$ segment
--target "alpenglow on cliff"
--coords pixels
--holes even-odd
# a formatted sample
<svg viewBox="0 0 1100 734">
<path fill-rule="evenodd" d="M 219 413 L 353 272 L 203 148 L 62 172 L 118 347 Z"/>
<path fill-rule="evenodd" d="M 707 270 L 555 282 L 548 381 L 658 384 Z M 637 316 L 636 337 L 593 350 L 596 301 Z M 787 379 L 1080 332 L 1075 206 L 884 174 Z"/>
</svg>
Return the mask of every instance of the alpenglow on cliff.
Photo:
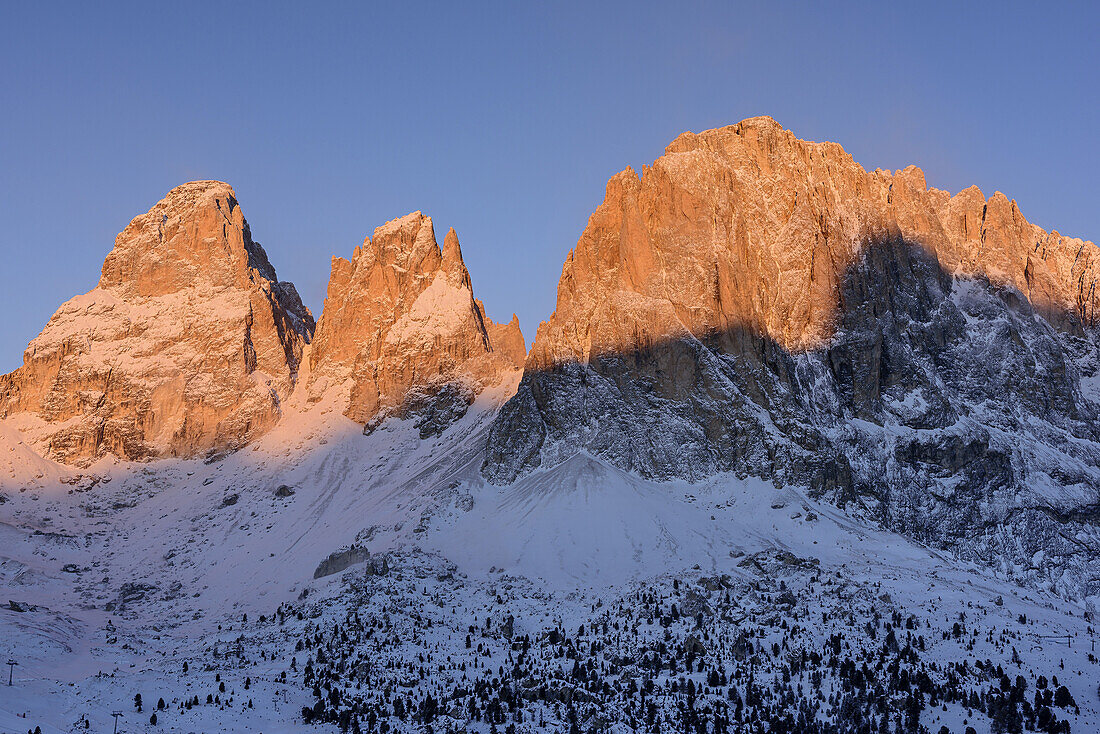
<svg viewBox="0 0 1100 734">
<path fill-rule="evenodd" d="M 97 288 L 64 304 L 26 351 L 22 368 L 0 378 L 0 418 L 41 455 L 79 466 L 113 455 L 125 460 L 219 455 L 251 443 L 280 423 L 320 405 L 372 431 L 390 420 L 412 420 L 420 440 L 436 439 L 462 420 L 479 395 L 494 387 L 463 447 L 480 483 L 506 485 L 589 459 L 648 480 L 705 480 L 724 473 L 795 487 L 919 540 L 954 549 L 966 558 L 1077 598 L 1100 595 L 1096 518 L 1100 504 L 1100 372 L 1096 246 L 1030 225 L 1012 200 L 971 188 L 954 195 L 927 186 L 920 169 L 866 171 L 836 144 L 804 142 L 769 118 L 752 118 L 730 127 L 679 136 L 640 177 L 630 168 L 615 176 L 562 270 L 555 312 L 540 327 L 529 355 L 516 319 L 493 323 L 475 294 L 453 229 L 438 244 L 432 220 L 418 211 L 382 225 L 348 258 L 334 258 L 322 316 L 316 325 L 290 283 L 281 282 L 251 233 L 230 186 L 210 181 L 182 185 L 119 234 Z"/>
<path fill-rule="evenodd" d="M 954 195 L 927 186 L 920 169 L 864 171 L 838 144 L 803 142 L 769 118 L 752 118 L 730 127 L 678 137 L 640 177 L 630 168 L 615 176 L 562 270 L 555 313 L 539 327 L 518 393 L 503 408 L 490 434 L 483 475 L 504 484 L 583 451 L 645 477 L 699 479 L 724 471 L 799 486 L 919 539 L 960 548 L 964 556 L 1082 595 L 1098 592 L 1095 524 L 1100 495 L 1097 251 L 1093 244 L 1028 224 L 1013 200 L 971 188 Z"/>
<path fill-rule="evenodd" d="M 315 322 L 291 283 L 279 281 L 262 247 L 255 242 L 231 186 L 218 181 L 196 181 L 177 187 L 146 213 L 133 219 L 116 240 L 96 288 L 63 304 L 25 351 L 22 367 L 0 378 L 0 417 L 12 416 L 43 453 L 65 462 L 87 462 L 109 453 L 125 459 L 200 455 L 210 451 L 238 448 L 274 424 L 280 414 L 280 402 L 292 392 L 302 354 Z"/>
<path fill-rule="evenodd" d="M 377 228 L 354 253 L 352 259 L 334 258 L 324 309 L 310 355 L 310 392 L 314 400 L 329 390 L 341 391 L 345 415 L 359 422 L 374 425 L 387 417 L 418 415 L 424 437 L 439 432 L 465 412 L 476 393 L 522 368 L 526 348 L 515 315 L 509 324 L 496 324 L 486 315 L 482 303 L 475 299 L 455 230 L 448 230 L 442 250 L 437 243 L 432 219 L 417 211 Z"/>
</svg>

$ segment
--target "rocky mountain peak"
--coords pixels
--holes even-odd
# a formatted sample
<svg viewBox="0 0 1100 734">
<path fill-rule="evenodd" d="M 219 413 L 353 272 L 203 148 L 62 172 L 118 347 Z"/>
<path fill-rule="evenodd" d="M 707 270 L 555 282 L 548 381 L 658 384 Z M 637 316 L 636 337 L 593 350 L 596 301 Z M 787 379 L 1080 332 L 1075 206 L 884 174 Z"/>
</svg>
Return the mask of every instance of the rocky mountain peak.
<svg viewBox="0 0 1100 734">
<path fill-rule="evenodd" d="M 1025 219 L 1016 203 L 999 192 L 987 198 L 973 186 L 954 195 L 928 186 L 920 168 L 866 171 L 837 144 L 802 141 L 769 118 L 753 118 L 732 126 L 679 136 L 640 176 L 628 168 L 614 177 L 562 269 L 555 312 L 539 327 L 517 394 L 502 408 L 490 432 L 483 474 L 504 485 L 540 467 L 552 470 L 582 452 L 648 478 L 703 480 L 725 471 L 794 486 L 872 515 L 891 528 L 954 549 L 968 559 L 1022 569 L 1020 576 L 1060 586 L 1073 596 L 1100 593 L 1095 559 L 1080 557 L 1073 533 L 1091 534 L 1100 476 L 1098 298 L 1100 256 L 1094 244 L 1043 230 Z"/>
<path fill-rule="evenodd" d="M 442 250 L 442 266 L 444 270 L 450 274 L 458 276 L 460 280 L 469 282 L 469 276 L 465 267 L 457 234 L 452 226 L 448 231 L 444 239 L 444 244 Z"/>
<path fill-rule="evenodd" d="M 352 259 L 334 258 L 327 297 L 311 352 L 311 397 L 316 398 L 339 384 L 348 387 L 346 415 L 361 422 L 405 411 L 412 403 L 419 405 L 445 385 L 460 385 L 466 399 L 521 366 L 524 356 L 515 346 L 524 344 L 516 322 L 498 326 L 488 319 L 480 302 L 474 299 L 470 276 L 464 264 L 457 235 L 452 228 L 439 248 L 431 219 L 418 211 L 378 227 L 354 253 Z"/>
<path fill-rule="evenodd" d="M 220 181 L 194 181 L 174 188 L 148 212 L 133 219 L 116 239 L 114 248 L 104 262 L 99 286 L 122 296 L 134 295 L 143 297 L 167 294 L 194 287 L 247 287 L 251 272 L 273 283 L 278 280 L 263 248 L 254 242 L 232 186 Z"/>
<path fill-rule="evenodd" d="M 14 420 L 43 452 L 66 462 L 84 463 L 109 452 L 126 459 L 192 455 L 240 446 L 272 425 L 280 413 L 280 402 L 292 390 L 303 350 L 315 325 L 292 284 L 279 281 L 262 247 L 254 241 L 232 187 L 217 181 L 196 181 L 178 187 L 123 229 L 105 260 L 98 288 L 64 303 L 25 351 L 23 366 L 0 379 L 0 415 Z"/>
<path fill-rule="evenodd" d="M 975 187 L 953 195 L 927 187 L 923 172 L 914 166 L 895 172 L 865 170 L 837 144 L 803 141 L 766 116 L 722 128 L 679 136 L 640 177 L 629 167 L 609 181 L 604 202 L 598 207 L 563 269 L 555 314 L 540 328 L 528 362 L 535 368 L 633 348 L 653 340 L 686 333 L 699 335 L 741 327 L 766 336 L 792 352 L 816 348 L 828 343 L 839 320 L 844 273 L 860 260 L 868 244 L 895 236 L 926 249 L 953 275 L 982 277 L 1022 293 L 1050 321 L 1076 329 L 1096 323 L 1099 296 L 1094 290 L 1100 259 L 1093 244 L 1047 232 L 1027 222 L 1015 203 L 998 192 L 986 200 Z"/>
</svg>

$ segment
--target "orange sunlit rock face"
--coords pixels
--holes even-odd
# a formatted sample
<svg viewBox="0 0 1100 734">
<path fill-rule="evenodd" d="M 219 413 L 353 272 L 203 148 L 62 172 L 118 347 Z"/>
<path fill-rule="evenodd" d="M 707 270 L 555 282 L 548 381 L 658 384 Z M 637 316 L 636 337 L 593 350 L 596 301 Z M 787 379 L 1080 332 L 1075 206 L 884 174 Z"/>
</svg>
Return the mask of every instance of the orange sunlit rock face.
<svg viewBox="0 0 1100 734">
<path fill-rule="evenodd" d="M 540 326 L 526 366 L 532 370 L 643 346 L 672 337 L 744 330 L 766 336 L 791 352 L 817 348 L 830 340 L 841 305 L 841 279 L 868 242 L 899 236 L 932 252 L 950 274 L 987 276 L 992 282 L 1019 289 L 1048 320 L 1069 327 L 1097 322 L 1098 253 L 1091 243 L 1047 232 L 1023 219 L 1015 203 L 998 192 L 987 200 L 975 187 L 953 195 L 927 187 L 921 169 L 912 167 L 894 173 L 864 170 L 837 144 L 802 141 L 768 117 L 757 117 L 732 126 L 678 137 L 640 178 L 630 167 L 608 181 L 606 196 L 563 266 L 555 313 Z"/>
<path fill-rule="evenodd" d="M 219 181 L 195 181 L 176 188 L 146 213 L 134 219 L 119 236 L 104 263 L 98 287 L 63 304 L 25 351 L 23 367 L 0 378 L 0 417 L 17 417 L 27 435 L 46 453 L 65 462 L 85 463 L 109 452 L 125 459 L 192 455 L 240 446 L 272 425 L 280 415 L 280 403 L 292 390 L 303 351 L 313 331 L 313 318 L 290 283 L 280 283 L 261 246 L 253 241 L 232 187 Z"/>
<path fill-rule="evenodd" d="M 482 304 L 474 298 L 471 283 L 454 229 L 447 232 L 442 250 L 437 243 L 431 218 L 416 212 L 378 227 L 350 259 L 334 258 L 326 300 L 311 352 L 311 393 L 315 398 L 334 385 L 350 382 L 346 415 L 363 423 L 382 413 L 398 409 L 410 391 L 456 381 L 469 384 L 474 390 L 499 381 L 503 373 L 521 368 L 526 352 L 516 317 L 508 324 L 495 324 L 486 316 Z"/>
</svg>

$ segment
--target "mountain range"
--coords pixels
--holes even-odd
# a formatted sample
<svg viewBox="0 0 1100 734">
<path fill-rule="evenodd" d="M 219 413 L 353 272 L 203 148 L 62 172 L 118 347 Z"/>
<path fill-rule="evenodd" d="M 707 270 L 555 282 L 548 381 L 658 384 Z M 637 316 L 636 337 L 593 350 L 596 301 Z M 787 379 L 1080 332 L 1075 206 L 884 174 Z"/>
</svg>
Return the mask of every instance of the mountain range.
<svg viewBox="0 0 1100 734">
<path fill-rule="evenodd" d="M 113 666 L 126 685 L 166 691 L 161 727 L 290 730 L 304 722 L 355 730 L 511 730 L 722 731 L 732 723 L 774 731 L 961 731 L 969 726 L 1100 727 L 1097 660 L 1084 646 L 1100 596 L 1100 325 L 1097 246 L 1031 225 L 1005 194 L 931 189 L 919 168 L 866 171 L 837 144 L 802 141 L 770 117 L 676 138 L 652 165 L 615 174 L 561 271 L 555 311 L 539 327 L 529 351 L 517 319 L 495 324 L 477 298 L 453 228 L 439 244 L 431 218 L 417 211 L 379 226 L 348 259 L 334 256 L 323 311 L 316 321 L 291 283 L 279 280 L 229 184 L 200 180 L 177 187 L 118 234 L 96 288 L 63 304 L 0 385 L 0 586 L 11 598 L 0 624 L 28 658 L 28 705 L 48 729 L 101 721 L 121 699 L 92 672 Z M 873 657 L 897 656 L 892 679 L 845 669 Z M 217 674 L 221 689 L 202 702 L 187 663 Z M 1058 676 L 1074 706 L 1043 702 Z M 18 707 L 0 700 L 0 726 L 15 727 Z M 887 712 L 902 704 L 918 708 L 895 723 Z M 753 692 L 766 677 L 777 693 Z"/>
</svg>

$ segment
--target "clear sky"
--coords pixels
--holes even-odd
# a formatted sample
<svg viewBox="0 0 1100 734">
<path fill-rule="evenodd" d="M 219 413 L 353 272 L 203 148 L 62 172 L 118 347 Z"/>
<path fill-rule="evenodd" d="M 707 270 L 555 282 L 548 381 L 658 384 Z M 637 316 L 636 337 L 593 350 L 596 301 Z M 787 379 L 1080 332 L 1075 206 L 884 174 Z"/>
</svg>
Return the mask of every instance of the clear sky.
<svg viewBox="0 0 1100 734">
<path fill-rule="evenodd" d="M 22 351 L 62 301 L 93 288 L 116 233 L 176 185 L 194 179 L 221 179 L 234 185 L 245 214 L 282 278 L 292 280 L 319 317 L 332 254 L 347 256 L 379 224 L 418 208 L 434 218 L 438 235 L 456 227 L 477 294 L 497 321 L 518 313 L 527 339 L 553 309 L 560 267 L 615 172 L 652 161 L 674 137 L 767 113 L 805 139 L 838 141 L 867 168 L 921 165 L 930 184 L 955 191 L 972 184 L 1016 198 L 1025 216 L 1044 227 L 1093 240 L 1100 238 L 1100 50 L 1100 12 L 1095 3 L 667 3 L 247 3 L 66 3 L 0 2 L 0 289 L 0 372 L 19 366 Z"/>
</svg>

